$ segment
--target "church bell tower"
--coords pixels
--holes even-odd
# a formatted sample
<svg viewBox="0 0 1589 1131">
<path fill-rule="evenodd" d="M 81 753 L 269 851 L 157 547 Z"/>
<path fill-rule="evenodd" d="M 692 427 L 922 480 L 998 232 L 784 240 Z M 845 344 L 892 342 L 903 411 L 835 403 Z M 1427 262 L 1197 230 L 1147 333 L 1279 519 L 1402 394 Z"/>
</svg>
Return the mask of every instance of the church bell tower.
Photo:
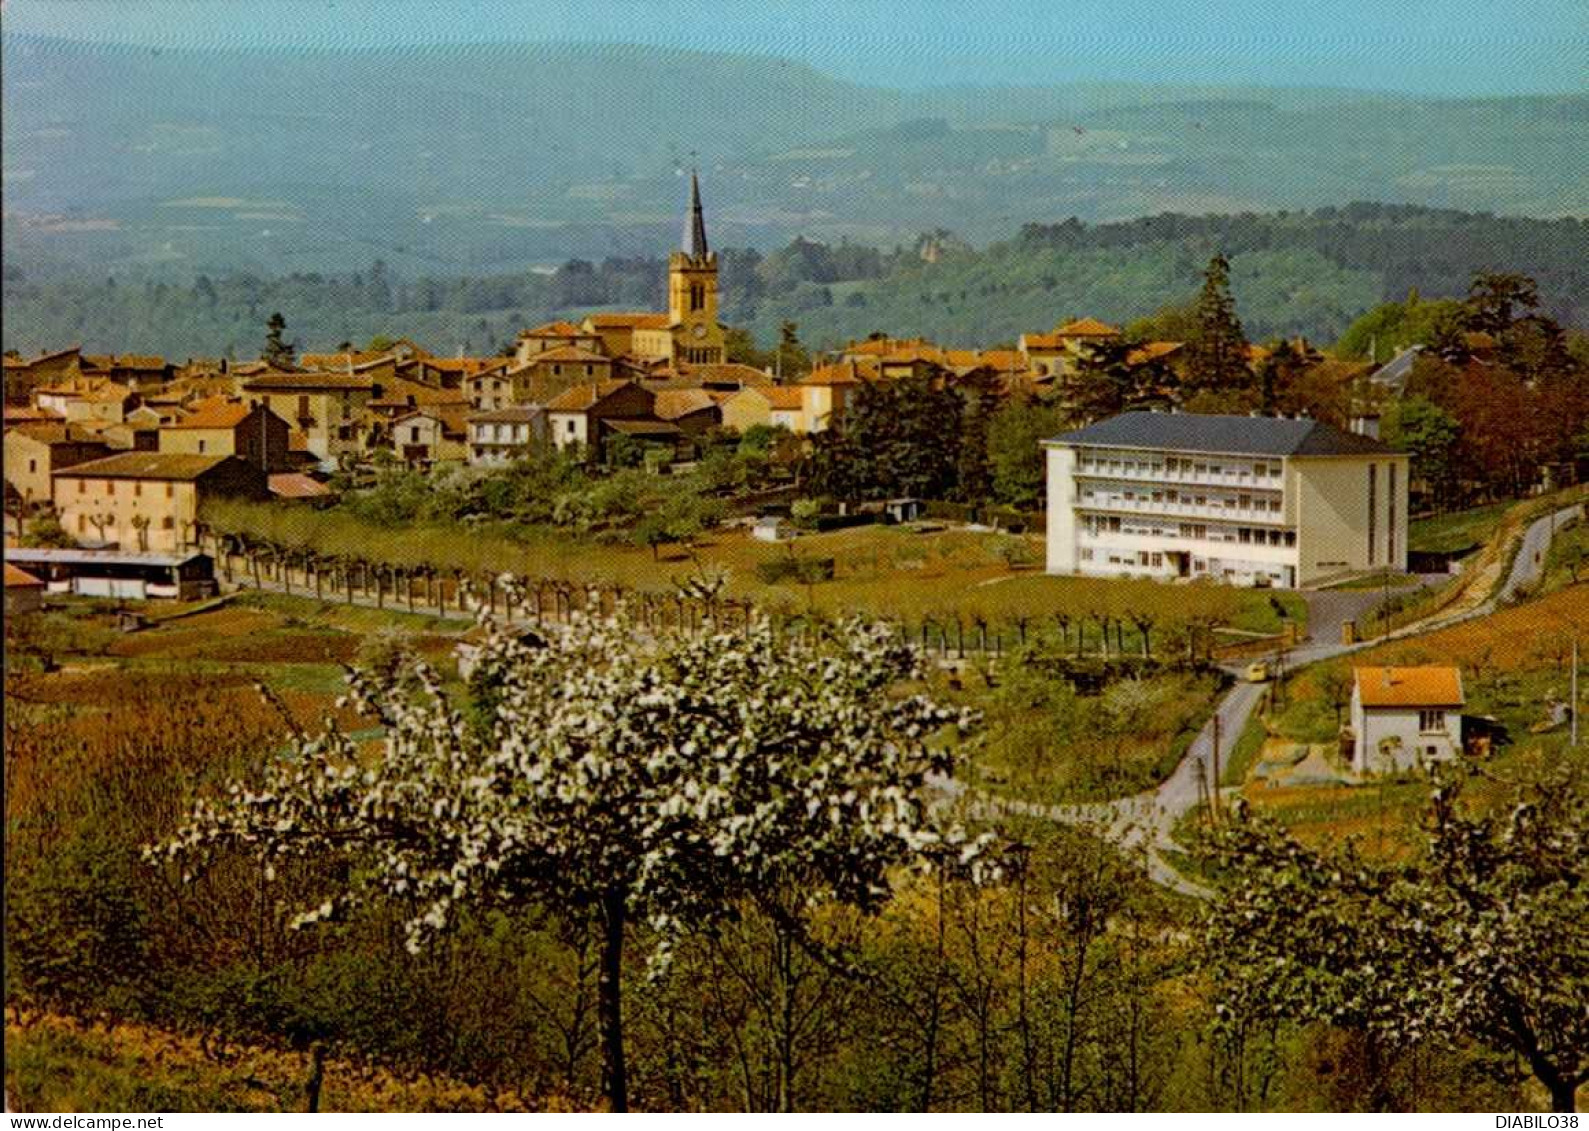
<svg viewBox="0 0 1589 1131">
<path fill-rule="evenodd" d="M 669 320 L 674 342 L 674 361 L 692 364 L 715 364 L 725 361 L 725 344 L 718 318 L 718 265 L 716 255 L 709 250 L 697 175 L 692 170 L 689 209 L 684 228 L 681 249 L 672 253 L 669 262 Z"/>
</svg>

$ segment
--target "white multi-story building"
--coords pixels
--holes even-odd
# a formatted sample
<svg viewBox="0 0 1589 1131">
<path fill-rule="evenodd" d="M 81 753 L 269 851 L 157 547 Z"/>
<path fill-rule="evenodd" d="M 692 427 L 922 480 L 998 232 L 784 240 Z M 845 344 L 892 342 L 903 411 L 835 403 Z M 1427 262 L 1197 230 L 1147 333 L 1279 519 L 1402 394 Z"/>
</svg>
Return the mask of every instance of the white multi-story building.
<svg viewBox="0 0 1589 1131">
<path fill-rule="evenodd" d="M 1237 584 L 1308 585 L 1331 576 L 1383 568 L 1406 569 L 1408 457 L 1371 438 L 1308 419 L 1130 412 L 1047 441 L 1047 568 L 1049 573 L 1210 579 Z"/>
</svg>

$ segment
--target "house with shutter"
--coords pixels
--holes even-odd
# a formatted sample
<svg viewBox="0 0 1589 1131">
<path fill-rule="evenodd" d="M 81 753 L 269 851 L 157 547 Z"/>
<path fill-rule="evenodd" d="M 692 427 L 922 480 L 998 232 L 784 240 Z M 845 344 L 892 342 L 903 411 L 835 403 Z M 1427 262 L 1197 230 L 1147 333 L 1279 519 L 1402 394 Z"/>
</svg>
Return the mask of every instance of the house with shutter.
<svg viewBox="0 0 1589 1131">
<path fill-rule="evenodd" d="M 632 427 L 617 429 L 619 421 L 630 425 L 643 423 L 659 426 L 659 430 L 676 436 L 677 429 L 658 420 L 655 415 L 655 394 L 633 381 L 616 380 L 598 384 L 578 385 L 546 403 L 545 410 L 549 434 L 557 450 L 579 447 L 589 448 L 600 460 L 608 437 L 623 432 L 630 435 L 636 430 Z"/>
<path fill-rule="evenodd" d="M 287 469 L 290 428 L 286 421 L 265 406 L 227 398 L 215 398 L 196 403 L 182 418 L 160 428 L 158 450 L 169 454 L 233 455 L 253 464 L 268 474 Z"/>
<path fill-rule="evenodd" d="M 464 419 L 468 431 L 469 463 L 473 466 L 500 466 L 527 457 L 547 440 L 547 416 L 539 406 L 522 405 L 471 414 Z"/>
<path fill-rule="evenodd" d="M 342 454 L 357 454 L 363 447 L 360 425 L 368 402 L 383 392 L 372 378 L 356 373 L 316 372 L 288 372 L 267 368 L 243 379 L 241 387 L 245 399 L 262 405 L 289 423 L 295 440 L 290 446 L 300 446 L 319 461 L 333 460 Z"/>
<path fill-rule="evenodd" d="M 604 342 L 599 333 L 567 321 L 555 321 L 519 332 L 516 341 L 514 359 L 516 366 L 527 365 L 542 353 L 561 348 L 574 348 L 597 354 L 604 353 Z"/>
<path fill-rule="evenodd" d="M 7 429 L 4 436 L 4 473 L 6 482 L 25 505 L 49 504 L 53 497 L 52 477 L 55 472 L 113 454 L 107 444 L 74 425 L 56 422 L 23 424 Z"/>
<path fill-rule="evenodd" d="M 54 506 L 63 527 L 82 544 L 120 547 L 141 552 L 170 553 L 196 546 L 199 511 L 205 501 L 212 498 L 268 499 L 267 475 L 258 467 L 233 455 L 205 455 L 158 452 L 124 452 L 57 471 L 53 477 Z"/>
<path fill-rule="evenodd" d="M 769 385 L 765 386 L 747 386 L 725 397 L 720 403 L 723 425 L 742 433 L 757 425 L 783 427 L 796 434 L 807 432 L 803 408 L 805 396 L 800 387 L 794 386 Z"/>
<path fill-rule="evenodd" d="M 390 425 L 391 446 L 399 458 L 408 464 L 427 465 L 442 462 L 464 462 L 468 457 L 467 434 L 462 411 L 432 408 L 414 410 L 398 417 Z"/>
<path fill-rule="evenodd" d="M 1042 377 L 1058 376 L 1072 370 L 1096 343 L 1120 339 L 1120 332 L 1118 328 L 1093 318 L 1082 318 L 1069 321 L 1057 326 L 1049 333 L 1022 334 L 1019 338 L 1016 346 L 1026 360 L 1029 370 Z"/>
</svg>

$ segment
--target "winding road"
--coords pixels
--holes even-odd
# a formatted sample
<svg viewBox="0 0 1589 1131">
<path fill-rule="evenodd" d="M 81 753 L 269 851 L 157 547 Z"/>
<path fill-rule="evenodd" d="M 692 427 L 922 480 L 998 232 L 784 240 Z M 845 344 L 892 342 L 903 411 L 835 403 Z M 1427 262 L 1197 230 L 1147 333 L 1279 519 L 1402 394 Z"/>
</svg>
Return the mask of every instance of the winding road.
<svg viewBox="0 0 1589 1131">
<path fill-rule="evenodd" d="M 1124 848 L 1142 851 L 1149 875 L 1161 885 L 1194 897 L 1207 898 L 1213 893 L 1178 872 L 1172 856 L 1183 851 L 1171 837 L 1177 821 L 1200 804 L 1213 777 L 1215 722 L 1211 717 L 1169 776 L 1155 789 L 1115 801 L 1066 805 L 1044 805 L 979 795 L 971 803 L 976 815 L 1022 814 L 1092 828 Z M 1467 612 L 1418 622 L 1374 640 L 1341 645 L 1341 622 L 1358 617 L 1379 599 L 1377 591 L 1311 591 L 1304 595 L 1309 604 L 1311 641 L 1288 651 L 1287 662 L 1293 668 L 1379 645 L 1385 641 L 1419 635 L 1494 612 L 1496 608 L 1542 576 L 1546 554 L 1554 534 L 1584 517 L 1584 504 L 1576 504 L 1536 520 L 1527 528 L 1506 579 L 1487 600 Z M 1246 682 L 1237 669 L 1227 668 L 1238 680 L 1217 706 L 1221 764 L 1262 698 L 1265 685 Z M 957 781 L 945 780 L 937 784 L 953 797 L 964 791 Z"/>
</svg>

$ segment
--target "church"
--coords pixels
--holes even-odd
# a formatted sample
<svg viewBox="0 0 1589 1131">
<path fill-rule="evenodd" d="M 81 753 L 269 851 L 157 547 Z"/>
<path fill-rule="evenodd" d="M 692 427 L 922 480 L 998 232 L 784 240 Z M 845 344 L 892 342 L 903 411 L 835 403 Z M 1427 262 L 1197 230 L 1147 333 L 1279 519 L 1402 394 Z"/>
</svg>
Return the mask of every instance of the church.
<svg viewBox="0 0 1589 1131">
<path fill-rule="evenodd" d="M 714 365 L 727 361 L 724 328 L 718 320 L 718 261 L 708 244 L 698 178 L 692 171 L 689 207 L 680 248 L 670 255 L 668 279 L 668 309 L 666 313 L 601 313 L 588 316 L 581 327 L 586 334 L 599 337 L 604 351 L 609 357 L 629 357 L 644 363 L 664 363 L 669 366 Z"/>
</svg>

